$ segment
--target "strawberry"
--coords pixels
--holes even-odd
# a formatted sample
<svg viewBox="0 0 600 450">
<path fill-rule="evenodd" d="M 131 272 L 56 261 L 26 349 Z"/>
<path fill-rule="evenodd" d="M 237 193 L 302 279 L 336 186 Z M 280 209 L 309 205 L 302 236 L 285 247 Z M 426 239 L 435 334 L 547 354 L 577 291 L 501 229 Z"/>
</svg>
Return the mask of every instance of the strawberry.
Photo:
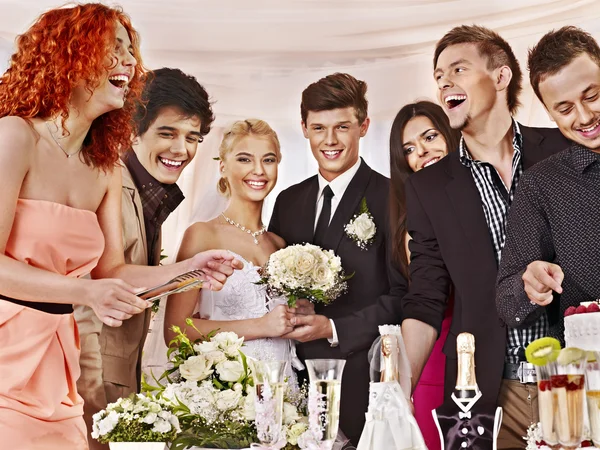
<svg viewBox="0 0 600 450">
<path fill-rule="evenodd" d="M 564 314 L 564 317 L 569 317 L 567 316 L 574 315 L 576 312 L 576 308 L 573 306 L 571 306 L 567 308 Z"/>
<path fill-rule="evenodd" d="M 576 309 L 576 314 L 586 313 L 587 312 L 587 308 L 585 306 L 581 305 L 579 305 Z"/>
<path fill-rule="evenodd" d="M 551 381 L 549 380 L 542 380 L 538 382 L 538 389 L 541 391 L 551 390 Z"/>
<path fill-rule="evenodd" d="M 552 386 L 553 388 L 557 388 L 566 387 L 568 383 L 568 376 L 566 375 L 555 375 L 551 377 Z"/>
<path fill-rule="evenodd" d="M 600 306 L 596 303 L 594 302 L 587 306 L 587 312 L 590 313 L 596 312 L 600 312 Z"/>
</svg>

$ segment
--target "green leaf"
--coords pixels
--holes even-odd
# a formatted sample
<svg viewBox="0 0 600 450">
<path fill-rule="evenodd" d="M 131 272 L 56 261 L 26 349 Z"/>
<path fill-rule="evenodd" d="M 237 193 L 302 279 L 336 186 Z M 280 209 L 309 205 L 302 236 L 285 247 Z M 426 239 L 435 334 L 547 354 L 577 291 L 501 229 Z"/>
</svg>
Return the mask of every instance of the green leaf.
<svg viewBox="0 0 600 450">
<path fill-rule="evenodd" d="M 359 215 L 365 213 L 369 213 L 369 210 L 367 204 L 366 197 L 363 197 L 361 201 L 359 211 Z"/>
</svg>

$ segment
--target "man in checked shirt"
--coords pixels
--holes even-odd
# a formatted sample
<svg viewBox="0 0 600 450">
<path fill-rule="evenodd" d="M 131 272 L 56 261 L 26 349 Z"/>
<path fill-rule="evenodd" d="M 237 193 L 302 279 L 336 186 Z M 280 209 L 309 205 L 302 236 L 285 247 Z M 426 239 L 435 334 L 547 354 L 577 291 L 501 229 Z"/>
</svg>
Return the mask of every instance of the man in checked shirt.
<svg viewBox="0 0 600 450">
<path fill-rule="evenodd" d="M 451 153 L 439 162 L 411 176 L 406 184 L 407 224 L 411 239 L 410 288 L 402 303 L 403 316 L 402 331 L 413 374 L 413 383 L 417 382 L 437 337 L 451 290 L 454 296 L 453 322 L 444 349 L 446 356 L 446 396 L 452 393 L 456 379 L 456 336 L 462 331 L 475 335 L 477 381 L 483 396 L 481 402 L 504 407 L 504 418 L 497 448 L 523 448 L 523 437 L 532 421 L 537 421 L 536 386 L 524 359 L 524 349 L 532 340 L 547 335 L 548 323 L 544 314 L 527 328 L 505 327 L 495 309 L 495 285 L 498 265 L 504 241 L 506 216 L 523 171 L 544 158 L 565 148 L 569 144 L 557 129 L 530 128 L 517 123 L 511 116 L 517 111 L 522 76 L 519 65 L 509 44 L 494 31 L 478 26 L 460 26 L 450 31 L 437 43 L 434 56 L 434 77 L 438 86 L 438 97 L 449 118 L 452 127 L 461 130 L 462 137 L 458 151 Z"/>
<path fill-rule="evenodd" d="M 542 162 L 524 176 L 509 216 L 506 244 L 498 275 L 497 306 L 499 314 L 508 324 L 533 323 L 543 310 L 551 311 L 550 333 L 564 342 L 564 323 L 562 319 L 567 306 L 577 306 L 581 302 L 600 298 L 600 254 L 597 243 L 600 228 L 600 47 L 591 35 L 575 27 L 564 27 L 545 35 L 529 54 L 529 64 L 531 85 L 562 133 L 574 142 L 569 148 Z"/>
</svg>

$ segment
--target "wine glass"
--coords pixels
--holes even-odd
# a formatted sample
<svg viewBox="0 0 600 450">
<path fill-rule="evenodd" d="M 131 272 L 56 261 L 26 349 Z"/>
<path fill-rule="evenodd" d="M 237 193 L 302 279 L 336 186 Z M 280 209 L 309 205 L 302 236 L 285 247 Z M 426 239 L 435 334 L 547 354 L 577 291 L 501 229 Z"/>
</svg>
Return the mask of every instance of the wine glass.
<svg viewBox="0 0 600 450">
<path fill-rule="evenodd" d="M 279 442 L 282 437 L 283 401 L 285 387 L 284 376 L 287 362 L 283 361 L 255 361 L 253 370 L 256 393 L 255 400 L 255 405 L 256 415 L 255 422 L 257 430 L 257 434 L 261 447 L 269 447 L 274 445 Z"/>
<path fill-rule="evenodd" d="M 309 411 L 309 415 L 318 414 L 318 422 L 321 428 L 322 434 L 322 441 L 328 449 L 332 448 L 338 433 L 341 393 L 341 381 L 344 367 L 346 361 L 338 359 L 315 359 L 306 361 L 311 387 L 316 393 L 319 399 L 319 406 L 318 411 Z M 311 416 L 311 422 L 315 418 Z"/>
</svg>

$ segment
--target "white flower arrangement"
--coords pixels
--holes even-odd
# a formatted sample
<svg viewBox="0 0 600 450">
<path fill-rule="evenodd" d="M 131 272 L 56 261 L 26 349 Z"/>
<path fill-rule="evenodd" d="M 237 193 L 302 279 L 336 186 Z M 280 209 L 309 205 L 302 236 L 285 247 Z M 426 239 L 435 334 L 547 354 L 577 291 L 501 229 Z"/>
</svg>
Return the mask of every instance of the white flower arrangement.
<svg viewBox="0 0 600 450">
<path fill-rule="evenodd" d="M 361 201 L 359 212 L 349 223 L 345 225 L 345 233 L 356 243 L 358 247 L 364 250 L 373 242 L 376 235 L 377 228 L 372 215 L 369 210 L 366 202 L 366 198 L 363 197 Z"/>
<path fill-rule="evenodd" d="M 309 243 L 292 245 L 274 252 L 270 257 L 264 271 L 264 275 L 259 284 L 266 284 L 270 292 L 276 295 L 285 295 L 288 300 L 288 305 L 294 307 L 298 298 L 305 298 L 314 303 L 320 303 L 329 304 L 343 293 L 347 288 L 347 280 L 352 276 L 345 276 L 341 263 L 340 257 L 330 250 L 324 250 L 317 246 Z"/>
<path fill-rule="evenodd" d="M 173 367 L 162 376 L 169 381 L 159 389 L 161 398 L 166 402 L 173 405 L 173 411 L 178 416 L 182 431 L 171 446 L 172 450 L 184 449 L 189 445 L 201 447 L 222 448 L 238 448 L 249 447 L 252 442 L 256 442 L 257 430 L 255 401 L 256 393 L 251 360 L 248 360 L 242 351 L 243 339 L 231 332 L 212 333 L 203 341 L 192 342 L 179 327 L 173 326 L 176 336 L 170 343 L 169 356 Z M 295 442 L 306 419 L 299 410 L 304 396 L 290 391 L 284 397 L 284 430 L 286 438 L 286 449 L 297 448 Z M 192 320 L 188 319 L 186 323 L 190 326 L 194 326 Z"/>
<path fill-rule="evenodd" d="M 136 394 L 125 398 L 121 398 L 117 402 L 109 404 L 106 409 L 94 414 L 93 419 L 92 437 L 102 443 L 115 442 L 171 442 L 181 430 L 177 416 L 172 413 L 172 404 L 161 398 L 157 398 L 141 394 Z"/>
</svg>

